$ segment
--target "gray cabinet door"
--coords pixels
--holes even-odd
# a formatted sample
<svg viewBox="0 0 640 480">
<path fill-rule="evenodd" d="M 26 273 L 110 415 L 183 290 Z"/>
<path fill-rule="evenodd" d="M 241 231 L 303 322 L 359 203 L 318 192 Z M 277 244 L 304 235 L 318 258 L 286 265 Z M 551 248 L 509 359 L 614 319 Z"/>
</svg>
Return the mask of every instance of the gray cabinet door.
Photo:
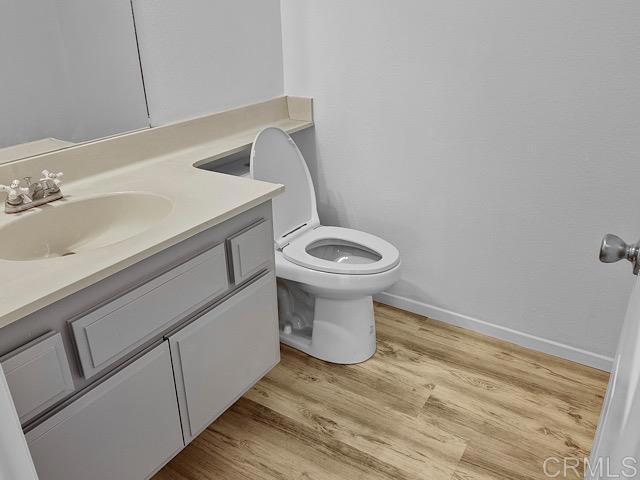
<svg viewBox="0 0 640 480">
<path fill-rule="evenodd" d="M 27 440 L 39 477 L 44 480 L 142 480 L 150 476 L 181 449 L 183 445 L 169 350 L 166 341 L 82 397 L 26 434 Z"/>
<path fill-rule="evenodd" d="M 251 277 L 253 275 L 270 266 L 273 262 L 274 254 L 273 235 L 271 223 L 263 219 L 255 224 L 248 227 L 227 239 L 233 270 L 233 278 L 235 284 L 239 284 Z"/>
<path fill-rule="evenodd" d="M 169 338 L 171 349 L 185 442 L 190 441 L 272 368 L 280 360 L 275 275 L 270 272 Z"/>
<path fill-rule="evenodd" d="M 74 391 L 74 386 L 61 334 L 51 332 L 38 338 L 0 359 L 13 400 L 20 419 L 23 424 Z"/>
</svg>

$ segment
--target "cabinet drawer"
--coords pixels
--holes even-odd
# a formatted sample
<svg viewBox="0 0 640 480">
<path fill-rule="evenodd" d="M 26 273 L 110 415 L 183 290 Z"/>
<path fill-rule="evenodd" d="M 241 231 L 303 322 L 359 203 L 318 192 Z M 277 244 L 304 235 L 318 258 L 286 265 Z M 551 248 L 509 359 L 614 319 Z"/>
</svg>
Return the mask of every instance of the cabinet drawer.
<svg viewBox="0 0 640 480">
<path fill-rule="evenodd" d="M 169 338 L 185 442 L 186 444 L 205 428 L 280 360 L 275 281 L 274 273 L 269 273 L 224 302 Z"/>
<path fill-rule="evenodd" d="M 0 359 L 15 406 L 22 424 L 31 419 L 69 394 L 73 392 L 74 386 L 62 339 L 60 334 L 49 333 L 31 342 Z"/>
<path fill-rule="evenodd" d="M 233 278 L 235 283 L 238 284 L 267 267 L 272 263 L 274 254 L 274 246 L 272 232 L 270 223 L 265 220 L 261 221 L 249 227 L 227 239 L 233 270 Z"/>
<path fill-rule="evenodd" d="M 49 480 L 137 480 L 148 478 L 183 446 L 169 351 L 167 342 L 160 345 L 73 403 L 26 434 L 27 440 L 39 478 Z"/>
<path fill-rule="evenodd" d="M 183 314 L 198 307 L 227 290 L 228 284 L 224 246 L 219 245 L 160 276 L 75 321 L 71 325 L 79 356 L 85 378 L 90 378 L 115 360 L 139 346 L 151 337 L 169 326 Z"/>
</svg>

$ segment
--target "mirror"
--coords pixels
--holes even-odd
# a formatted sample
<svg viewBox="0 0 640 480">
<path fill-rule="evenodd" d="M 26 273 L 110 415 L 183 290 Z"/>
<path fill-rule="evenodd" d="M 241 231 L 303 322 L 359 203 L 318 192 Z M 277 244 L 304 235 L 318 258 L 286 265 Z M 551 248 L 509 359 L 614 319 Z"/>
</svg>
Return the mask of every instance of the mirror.
<svg viewBox="0 0 640 480">
<path fill-rule="evenodd" d="M 130 0 L 0 0 L 0 163 L 6 162 L 87 141 L 133 130 L 149 127 L 148 115 Z"/>
</svg>

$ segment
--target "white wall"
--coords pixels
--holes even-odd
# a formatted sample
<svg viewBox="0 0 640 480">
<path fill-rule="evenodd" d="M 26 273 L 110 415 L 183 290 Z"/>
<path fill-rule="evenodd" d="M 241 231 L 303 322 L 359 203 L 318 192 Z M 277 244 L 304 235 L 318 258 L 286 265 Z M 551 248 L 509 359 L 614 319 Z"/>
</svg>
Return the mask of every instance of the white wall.
<svg viewBox="0 0 640 480">
<path fill-rule="evenodd" d="M 279 0 L 190 0 L 178 2 L 171 0 L 134 0 L 134 9 L 151 121 L 154 126 L 257 102 L 283 95 L 282 51 Z"/>
<path fill-rule="evenodd" d="M 51 137 L 74 142 L 83 141 L 148 126 L 148 120 L 129 0 L 43 0 L 39 2 L 25 1 L 2 1 L 0 20 L 0 147 Z"/>
<path fill-rule="evenodd" d="M 640 235 L 640 1 L 573 1 L 545 2 L 422 0 L 390 2 L 379 0 L 282 0 L 285 92 L 290 95 L 314 96 L 316 131 L 296 136 L 315 176 L 321 218 L 324 222 L 362 229 L 386 238 L 399 247 L 405 267 L 402 279 L 383 300 L 583 362 L 605 367 L 614 350 L 633 278 L 628 263 L 606 266 L 597 262 L 597 250 L 603 233 L 615 232 L 634 242 Z"/>
</svg>

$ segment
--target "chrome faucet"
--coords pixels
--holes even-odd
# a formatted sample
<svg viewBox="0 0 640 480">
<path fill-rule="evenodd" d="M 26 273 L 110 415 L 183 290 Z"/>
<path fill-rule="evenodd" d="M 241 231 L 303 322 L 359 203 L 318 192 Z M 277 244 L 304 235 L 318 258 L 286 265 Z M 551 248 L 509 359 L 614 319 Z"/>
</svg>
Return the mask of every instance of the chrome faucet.
<svg viewBox="0 0 640 480">
<path fill-rule="evenodd" d="M 59 178 L 63 176 L 63 172 L 55 173 L 50 172 L 43 169 L 41 178 L 36 182 L 32 182 L 30 177 L 24 177 L 25 187 L 20 180 L 13 180 L 9 186 L 0 185 L 0 191 L 7 191 L 7 197 L 5 201 L 5 212 L 10 214 L 19 212 L 57 200 L 63 197 L 60 187 L 62 182 Z"/>
</svg>

